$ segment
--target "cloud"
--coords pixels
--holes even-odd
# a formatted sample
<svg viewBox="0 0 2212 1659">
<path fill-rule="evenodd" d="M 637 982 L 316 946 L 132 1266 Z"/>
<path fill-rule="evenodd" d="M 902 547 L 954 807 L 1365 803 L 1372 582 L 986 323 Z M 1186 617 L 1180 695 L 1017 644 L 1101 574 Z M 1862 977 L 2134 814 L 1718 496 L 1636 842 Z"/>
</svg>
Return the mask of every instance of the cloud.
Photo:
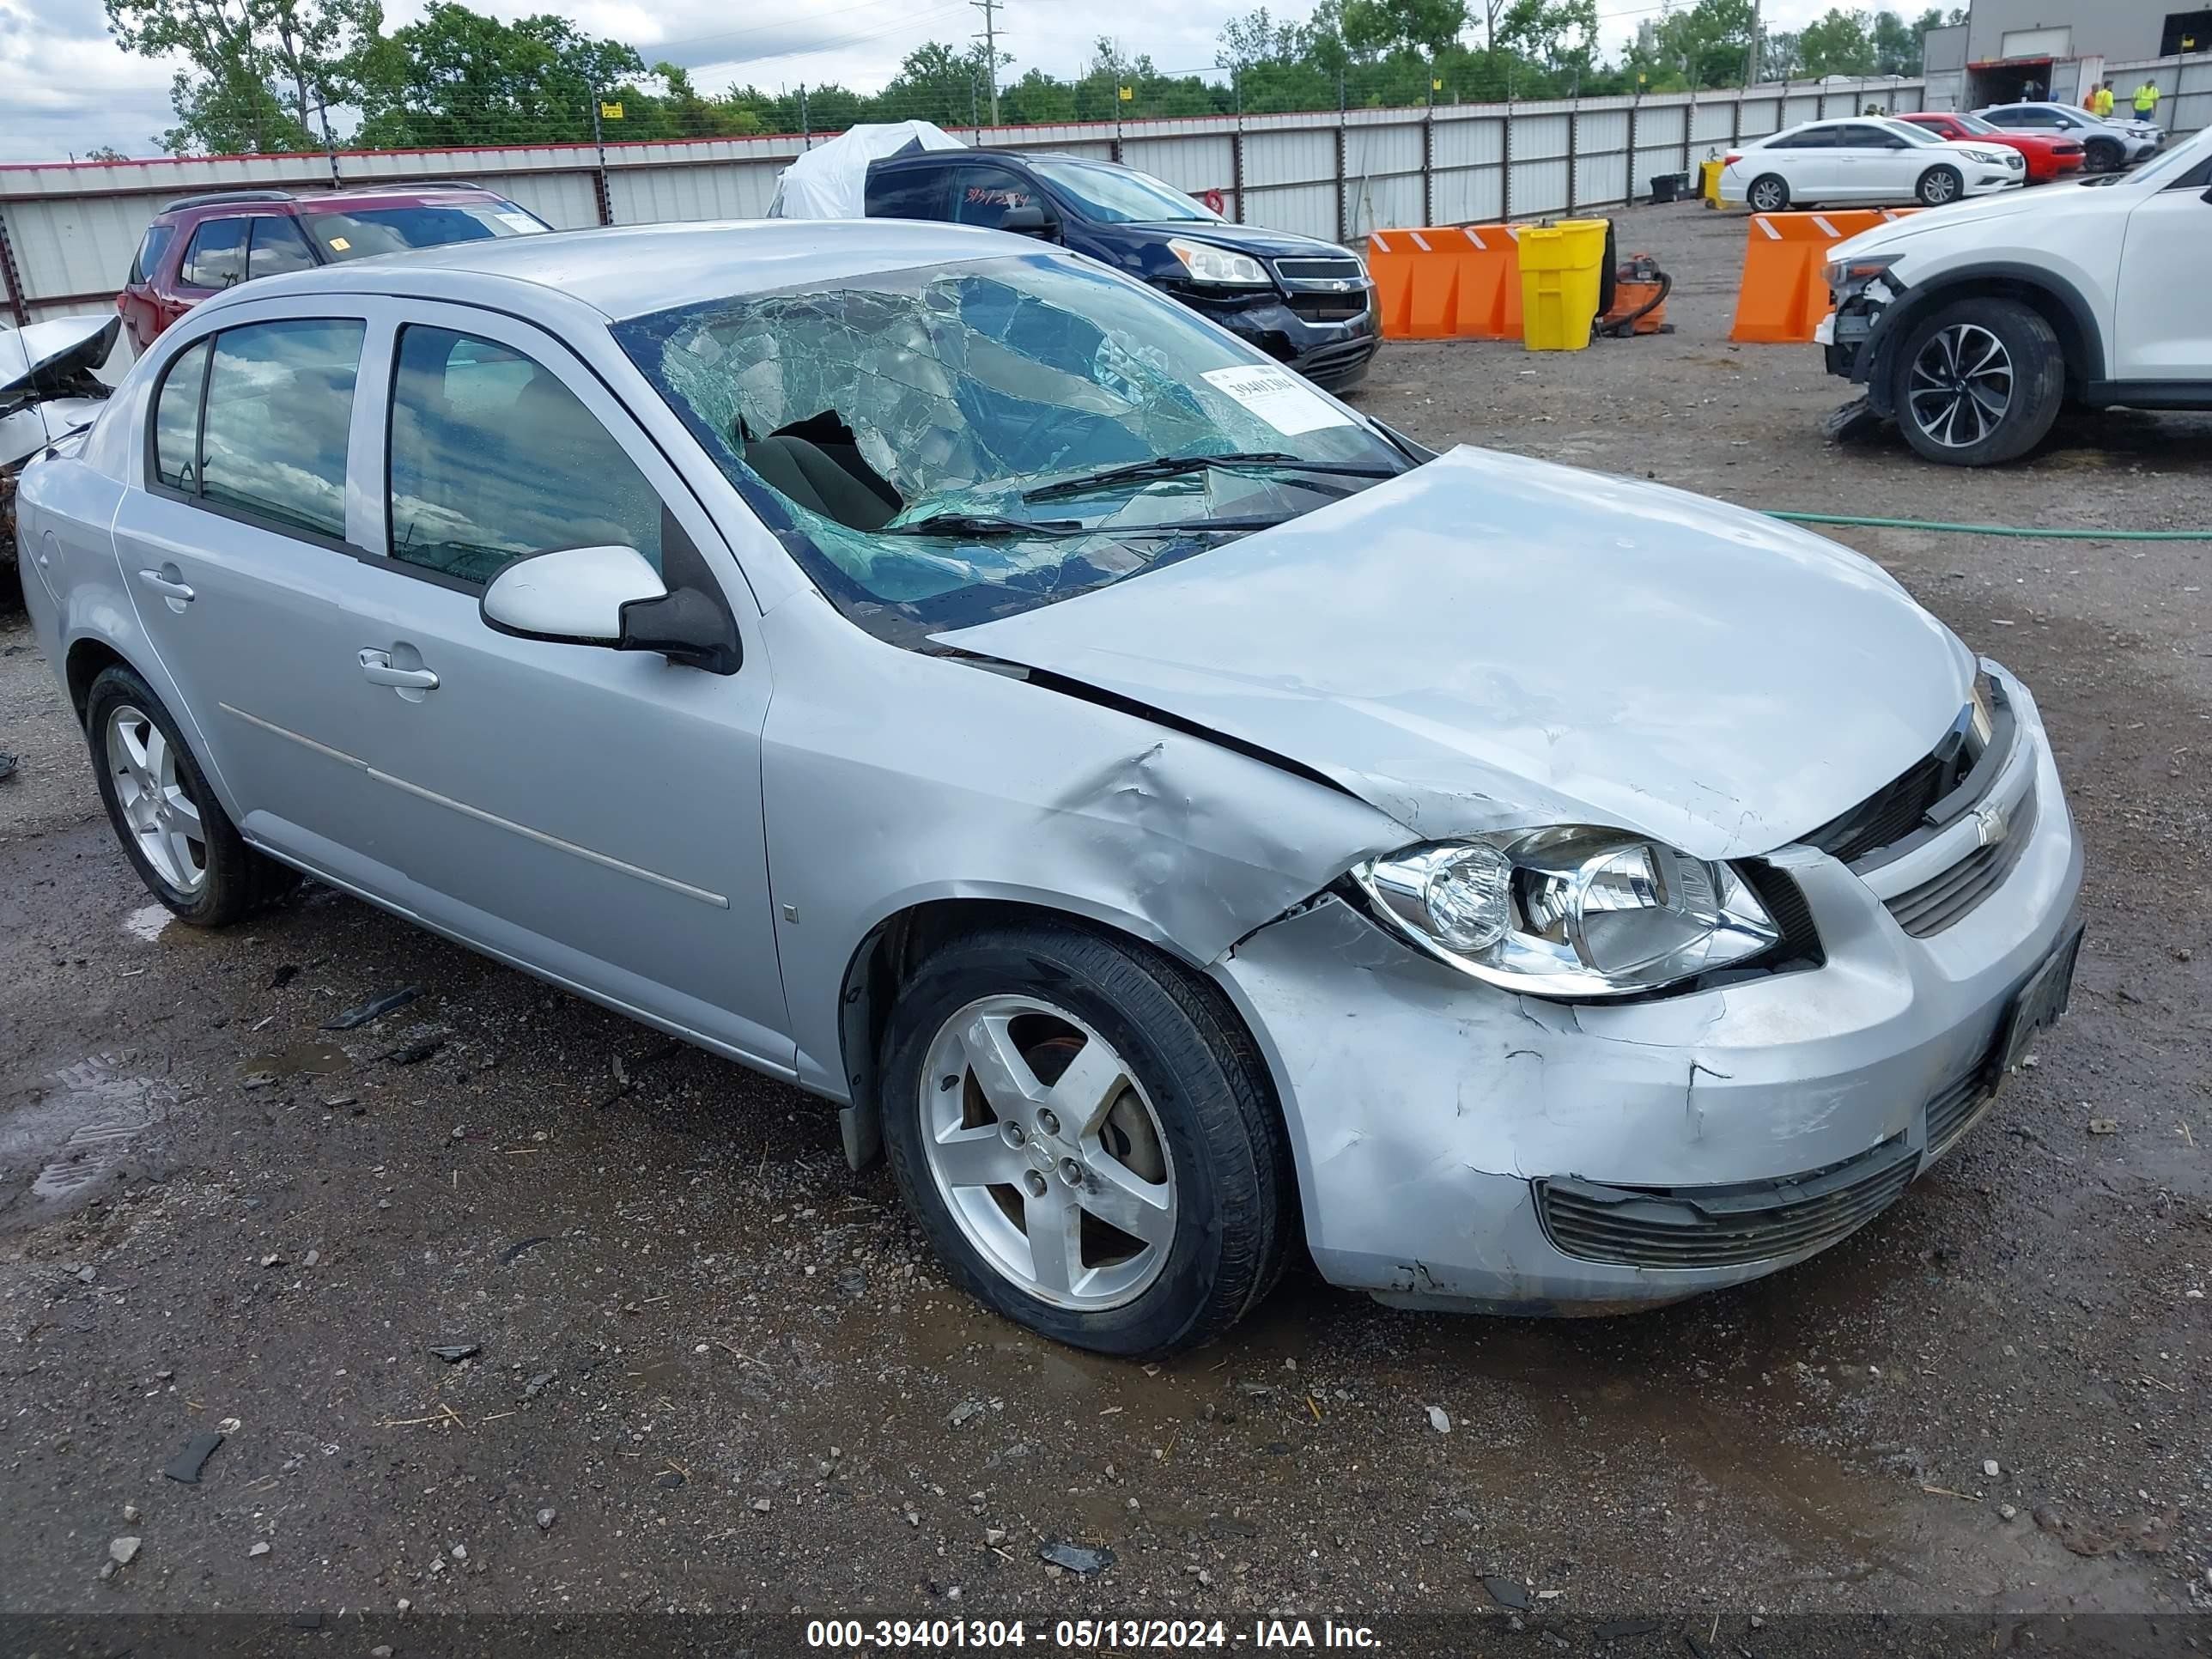
<svg viewBox="0 0 2212 1659">
<path fill-rule="evenodd" d="M 750 22 L 722 0 L 588 0 L 560 9 L 582 31 L 632 43 L 649 64 L 664 58 L 690 69 L 701 88 L 715 93 L 735 82 L 774 89 L 833 83 L 866 92 L 881 88 L 912 49 L 933 39 L 963 46 L 981 28 L 980 15 L 963 0 L 789 0 L 773 20 Z M 9 65 L 7 98 L 0 103 L 0 160 L 61 160 L 107 145 L 133 155 L 156 154 L 154 137 L 173 123 L 167 93 L 175 66 L 123 53 L 108 35 L 99 0 L 0 0 L 0 61 Z M 1255 0 L 1121 0 L 1107 13 L 1072 0 L 1007 0 L 1000 9 L 1000 46 L 1015 58 L 1012 76 L 1035 66 L 1060 77 L 1079 73 L 1101 33 L 1110 33 L 1127 54 L 1147 54 L 1163 72 L 1210 70 L 1222 27 Z M 1606 49 L 1618 50 L 1644 16 L 1657 15 L 1656 0 L 1600 0 Z M 1768 0 L 1768 27 L 1796 27 L 1824 10 L 1826 0 Z M 510 19 L 547 10 L 543 0 L 477 0 L 477 9 Z M 392 0 L 387 27 L 410 21 L 422 8 L 412 0 Z M 1279 0 L 1270 10 L 1294 17 L 1310 9 L 1302 0 Z"/>
</svg>

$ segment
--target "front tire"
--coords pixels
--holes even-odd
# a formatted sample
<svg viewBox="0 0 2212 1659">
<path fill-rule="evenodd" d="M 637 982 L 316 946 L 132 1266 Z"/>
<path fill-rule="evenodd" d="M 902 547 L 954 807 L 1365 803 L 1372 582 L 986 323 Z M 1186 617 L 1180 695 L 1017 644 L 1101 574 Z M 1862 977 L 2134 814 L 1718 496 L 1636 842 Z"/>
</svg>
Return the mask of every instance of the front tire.
<svg viewBox="0 0 2212 1659">
<path fill-rule="evenodd" d="M 1791 202 L 1790 191 L 1787 182 L 1778 175 L 1769 173 L 1759 177 L 1753 181 L 1747 196 L 1747 205 L 1753 211 L 1768 213 L 1787 210 Z"/>
<path fill-rule="evenodd" d="M 1933 207 L 1943 205 L 1958 199 L 1963 190 L 1963 179 L 1956 169 L 1946 164 L 1929 168 L 1921 177 L 1916 190 L 1916 198 L 1923 206 Z"/>
<path fill-rule="evenodd" d="M 1974 297 L 1939 308 L 1913 328 L 1896 357 L 1892 400 L 1899 428 L 1912 447 L 1924 458 L 1945 465 L 1974 466 L 2000 464 L 2022 457 L 2048 434 L 2064 400 L 2065 369 L 2063 351 L 2050 322 L 2033 309 L 2015 301 Z"/>
<path fill-rule="evenodd" d="M 1224 1334 L 1267 1293 L 1280 1273 L 1294 1231 L 1296 1188 L 1286 1136 L 1249 1038 L 1207 987 L 1158 953 L 1077 926 L 1042 922 L 981 932 L 946 944 L 924 963 L 894 1007 L 880 1072 L 885 1149 L 903 1197 L 954 1278 L 975 1297 L 1018 1324 L 1072 1346 L 1129 1358 L 1199 1346 Z"/>
<path fill-rule="evenodd" d="M 2125 162 L 2124 148 L 2116 141 L 2106 139 L 2092 140 L 2085 144 L 2084 171 L 2094 173 L 2107 173 L 2118 171 Z"/>
<path fill-rule="evenodd" d="M 126 855 L 152 895 L 184 921 L 204 927 L 223 927 L 296 887 L 299 874 L 247 847 L 222 807 L 173 716 L 140 676 L 127 667 L 113 665 L 96 677 L 87 696 L 86 729 L 100 797 Z"/>
</svg>

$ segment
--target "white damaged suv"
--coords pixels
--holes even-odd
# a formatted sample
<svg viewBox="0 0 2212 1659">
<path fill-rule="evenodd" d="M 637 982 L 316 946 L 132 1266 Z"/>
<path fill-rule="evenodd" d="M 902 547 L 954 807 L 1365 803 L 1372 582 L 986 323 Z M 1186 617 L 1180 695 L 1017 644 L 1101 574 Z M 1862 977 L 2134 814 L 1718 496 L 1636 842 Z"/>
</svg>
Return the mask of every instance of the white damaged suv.
<svg viewBox="0 0 2212 1659">
<path fill-rule="evenodd" d="M 2212 409 L 2212 317 L 2200 287 L 2212 262 L 2212 130 L 2206 130 L 2135 173 L 2102 174 L 2070 186 L 1969 203 L 1886 223 L 1837 246 L 1825 273 L 1837 307 L 1817 331 L 1830 372 L 1864 386 L 1874 413 L 1893 419 L 1920 455 L 1947 465 L 1981 465 L 2017 459 L 2045 438 L 2065 403 L 2156 410 Z"/>
</svg>

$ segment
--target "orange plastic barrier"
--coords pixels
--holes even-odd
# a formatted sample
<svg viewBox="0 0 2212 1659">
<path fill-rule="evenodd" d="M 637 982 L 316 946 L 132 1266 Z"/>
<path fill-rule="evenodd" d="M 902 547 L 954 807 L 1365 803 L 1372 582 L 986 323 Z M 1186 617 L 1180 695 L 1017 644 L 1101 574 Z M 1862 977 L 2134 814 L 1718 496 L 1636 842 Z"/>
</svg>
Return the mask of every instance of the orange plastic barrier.
<svg viewBox="0 0 2212 1659">
<path fill-rule="evenodd" d="M 1817 325 L 1832 307 L 1822 272 L 1832 248 L 1844 240 L 1917 209 L 1754 213 L 1750 217 L 1743 272 L 1730 339 L 1737 343 L 1812 343 Z"/>
<path fill-rule="evenodd" d="M 1370 233 L 1368 243 L 1369 272 L 1377 289 L 1382 332 L 1385 339 L 1520 339 L 1522 333 L 1522 302 L 1516 226 L 1489 225 L 1394 229 Z"/>
</svg>

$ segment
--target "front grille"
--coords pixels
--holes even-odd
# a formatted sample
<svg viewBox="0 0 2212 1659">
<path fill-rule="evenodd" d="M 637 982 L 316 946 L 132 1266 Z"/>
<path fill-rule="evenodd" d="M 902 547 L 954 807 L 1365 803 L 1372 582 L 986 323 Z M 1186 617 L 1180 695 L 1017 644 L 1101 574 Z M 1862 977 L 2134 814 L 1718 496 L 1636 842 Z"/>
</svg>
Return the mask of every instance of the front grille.
<svg viewBox="0 0 2212 1659">
<path fill-rule="evenodd" d="M 1339 256 L 1322 258 L 1291 258 L 1273 261 L 1277 274 L 1288 282 L 1328 281 L 1346 281 L 1365 285 L 1366 273 L 1357 258 Z"/>
<path fill-rule="evenodd" d="M 1364 315 L 1368 307 L 1365 295 L 1307 292 L 1292 292 L 1287 298 L 1288 307 L 1299 316 L 1311 321 L 1344 321 Z"/>
<path fill-rule="evenodd" d="M 1887 908 L 1906 933 L 1924 938 L 1942 931 L 1968 915 L 2004 881 L 2021 857 L 2037 822 L 2038 805 L 2032 785 L 2010 813 L 2002 840 L 1978 846 L 1939 874 L 1885 901 Z"/>
<path fill-rule="evenodd" d="M 1926 1159 L 1930 1162 L 1942 1155 L 1974 1120 L 1981 1105 L 1990 1097 L 1989 1067 L 1983 1065 L 1935 1095 L 1926 1108 Z"/>
<path fill-rule="evenodd" d="M 1805 837 L 1806 842 L 1849 865 L 1889 845 L 1923 823 L 1929 812 L 1954 786 L 1959 774 L 1955 763 L 1932 753 L 1863 803 Z"/>
<path fill-rule="evenodd" d="M 1538 1211 L 1548 1238 L 1564 1254 L 1588 1261 L 1639 1267 L 1692 1269 L 1745 1266 L 1810 1252 L 1837 1242 L 1869 1220 L 1896 1199 L 1915 1173 L 1916 1162 L 1900 1134 L 1852 1159 L 1792 1179 L 1720 1186 L 1639 1188 L 1609 1187 L 1565 1177 L 1537 1182 Z"/>
</svg>

